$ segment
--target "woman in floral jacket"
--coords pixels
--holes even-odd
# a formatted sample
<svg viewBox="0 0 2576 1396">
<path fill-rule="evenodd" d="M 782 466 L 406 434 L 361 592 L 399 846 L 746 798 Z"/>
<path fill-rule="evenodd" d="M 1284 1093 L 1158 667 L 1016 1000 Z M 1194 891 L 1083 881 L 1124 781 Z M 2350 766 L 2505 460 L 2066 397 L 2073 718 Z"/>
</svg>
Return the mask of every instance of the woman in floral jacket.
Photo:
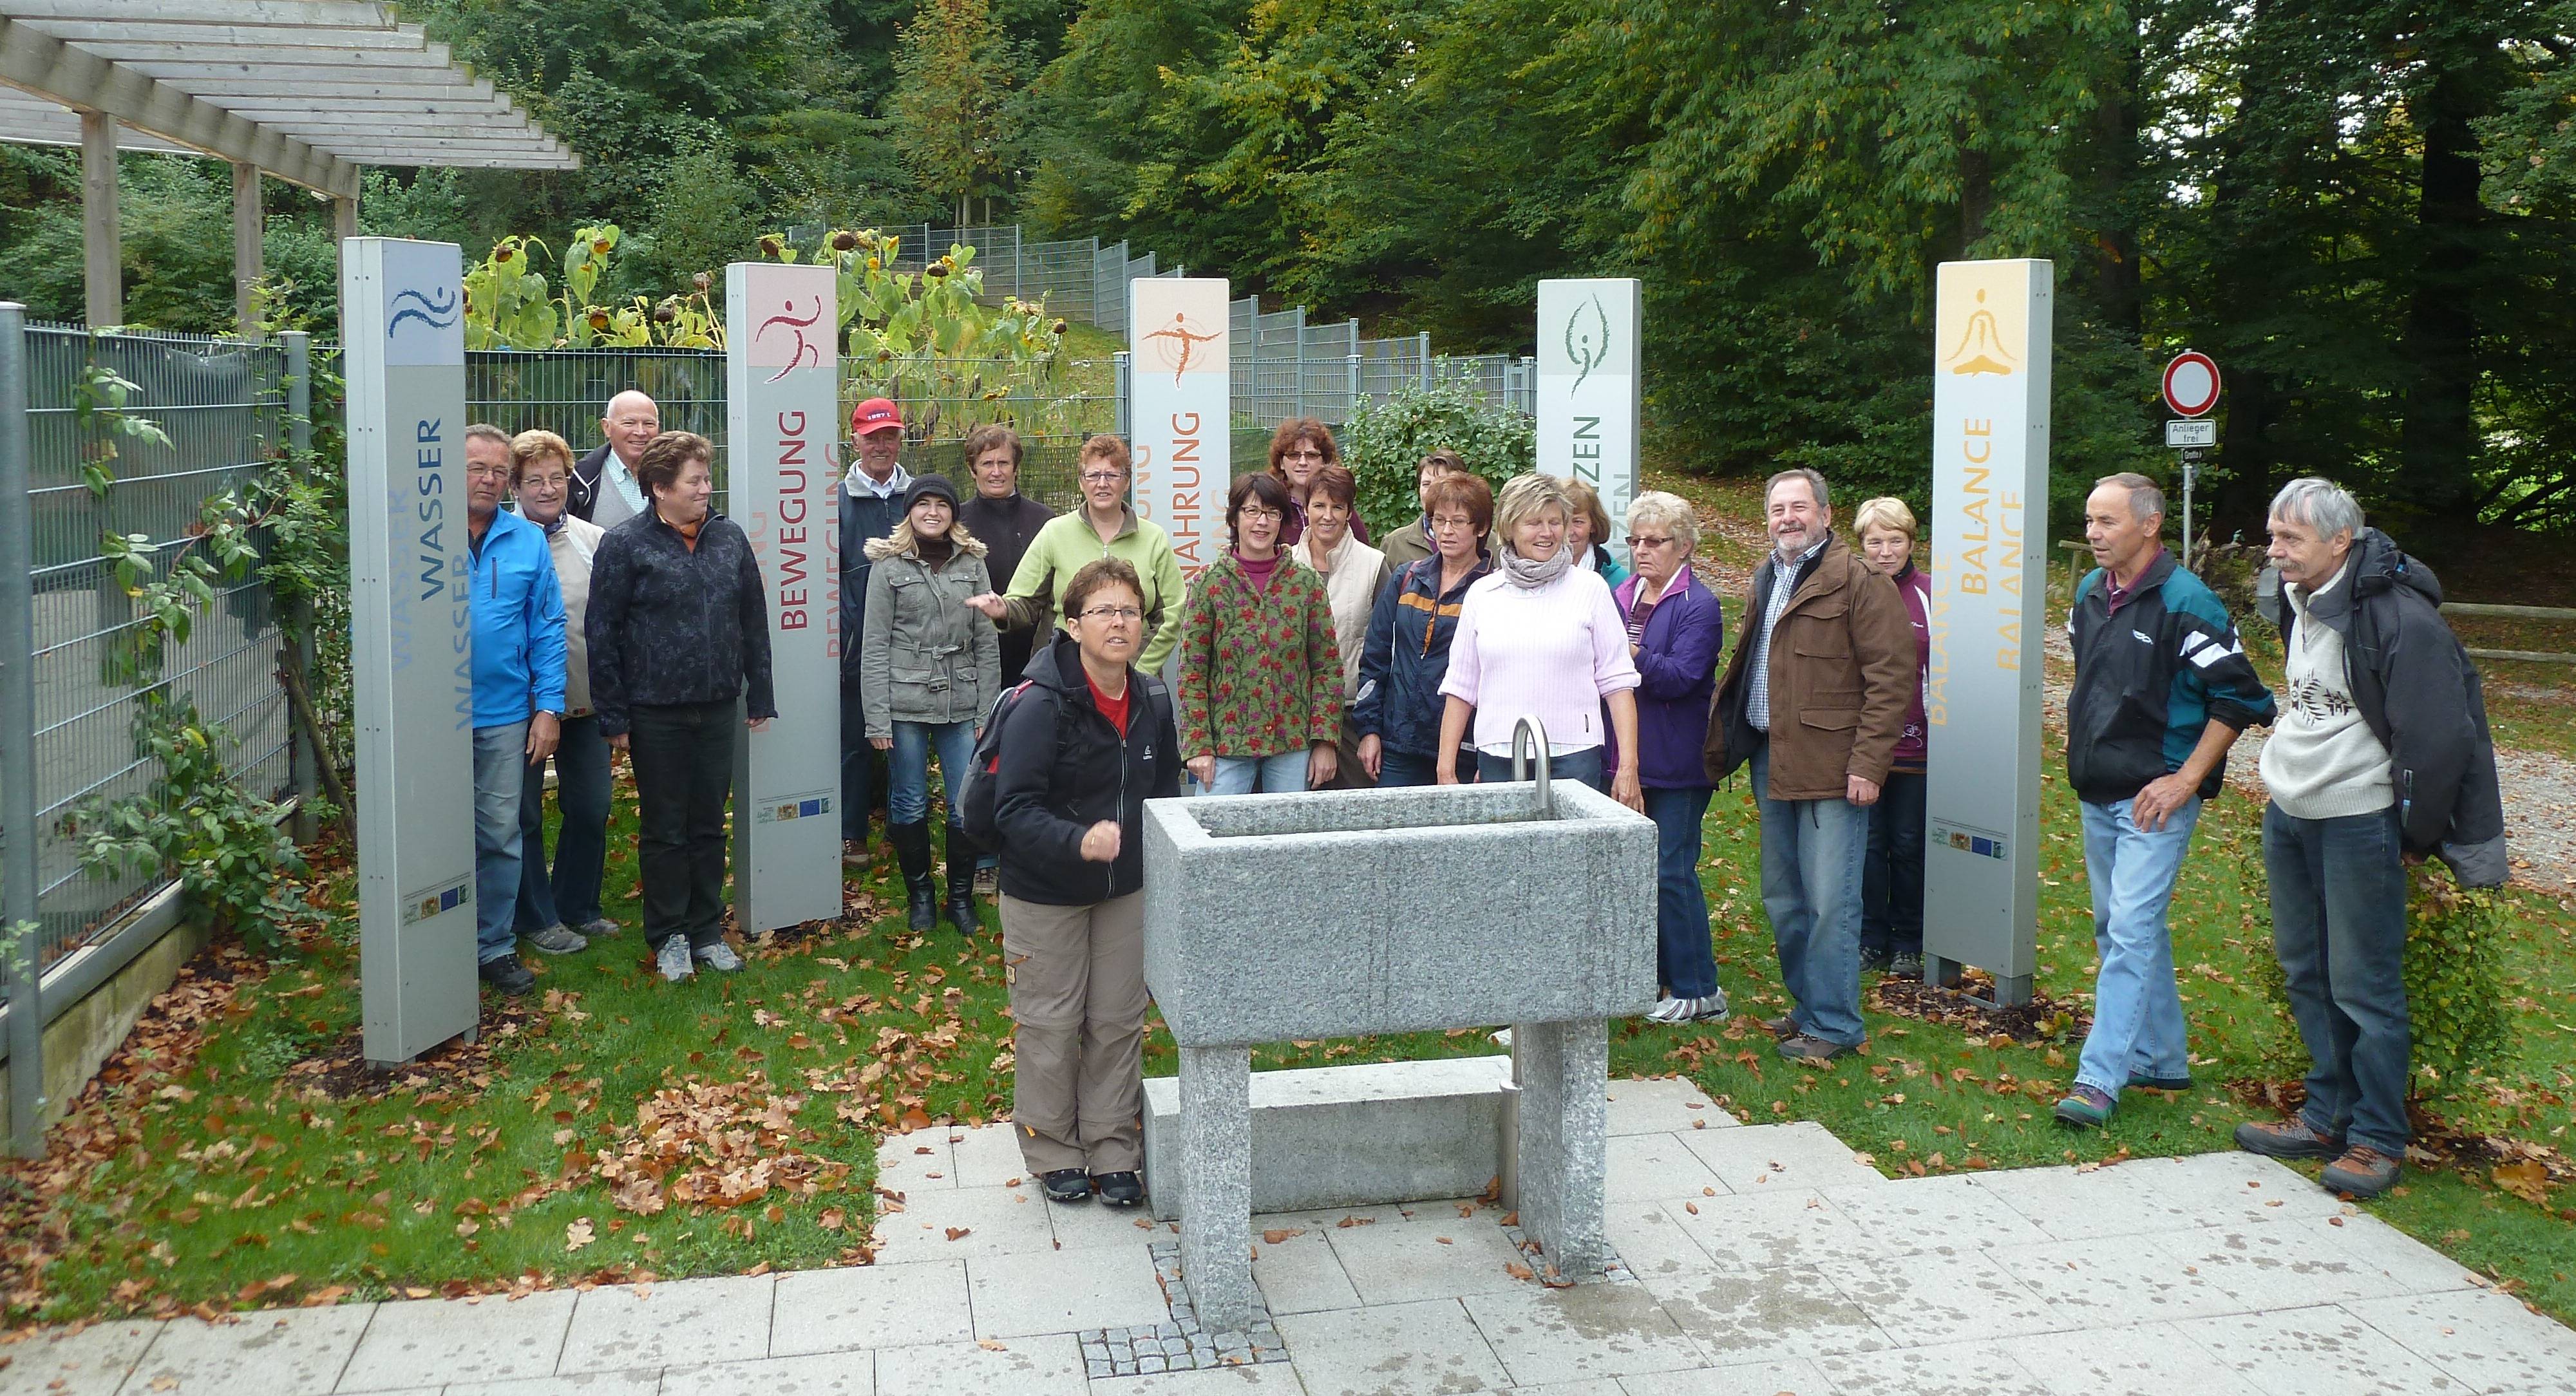
<svg viewBox="0 0 2576 1396">
<path fill-rule="evenodd" d="M 1330 602 L 1322 580 L 1281 545 L 1281 530 L 1292 506 L 1286 490 L 1273 475 L 1247 474 L 1236 478 L 1229 493 L 1227 524 L 1235 545 L 1197 578 L 1191 587 L 1180 646 L 1180 738 L 1188 769 L 1204 794 L 1234 794 L 1304 790 L 1331 780 L 1336 772 L 1343 674 Z"/>
</svg>

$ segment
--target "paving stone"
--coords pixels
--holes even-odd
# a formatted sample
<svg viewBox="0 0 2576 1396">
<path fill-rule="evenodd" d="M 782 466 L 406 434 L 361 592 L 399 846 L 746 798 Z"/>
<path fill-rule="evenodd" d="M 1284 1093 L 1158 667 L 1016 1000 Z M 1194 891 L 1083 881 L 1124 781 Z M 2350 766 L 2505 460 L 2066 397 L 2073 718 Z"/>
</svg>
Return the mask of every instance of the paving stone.
<svg viewBox="0 0 2576 1396">
<path fill-rule="evenodd" d="M 777 1279 L 768 1351 L 774 1357 L 889 1346 L 970 1340 L 974 1335 L 963 1259 L 829 1269 L 787 1274 Z"/>
<path fill-rule="evenodd" d="M 2303 1221 L 2290 1227 L 2294 1234 L 2320 1235 L 2357 1261 L 2366 1271 L 2382 1277 L 2401 1292 L 2423 1294 L 2483 1287 L 2465 1266 L 2366 1212 L 2354 1211 L 2339 1227 Z"/>
<path fill-rule="evenodd" d="M 2330 1242 L 2287 1227 L 2241 1222 L 2156 1238 L 2151 1244 L 2178 1258 L 2240 1301 L 2243 1309 L 2287 1308 L 2408 1293 L 2408 1285 Z"/>
<path fill-rule="evenodd" d="M 1042 1203 L 1054 1238 L 1067 1249 L 1090 1248 L 1138 1242 L 1178 1239 L 1176 1224 L 1156 1222 L 1143 1207 L 1119 1208 L 1105 1206 L 1095 1201 L 1074 1204 Z"/>
<path fill-rule="evenodd" d="M 2039 1168 L 1977 1173 L 1969 1177 L 1976 1189 L 1996 1196 L 2050 1236 L 2063 1240 L 2090 1239 L 2186 1230 L 2198 1224 L 2185 1203 L 2140 1185 L 2131 1164 L 2084 1171 L 2074 1167 Z"/>
<path fill-rule="evenodd" d="M 2108 1329 L 2248 1310 L 2259 1306 L 2220 1286 L 2215 1276 L 2161 1247 L 2156 1238 L 2140 1237 L 2109 1246 L 2098 1240 L 2044 1242 L 1994 1248 L 1988 1253 L 2012 1276 L 2049 1301 L 2075 1327 Z"/>
<path fill-rule="evenodd" d="M 877 1185 L 909 1194 L 915 1191 L 953 1189 L 958 1185 L 950 1136 L 958 1132 L 948 1126 L 909 1132 L 881 1140 L 877 1149 L 878 1176 Z"/>
<path fill-rule="evenodd" d="M 664 1375 L 662 1390 L 672 1396 L 874 1396 L 874 1353 L 863 1351 L 840 1351 L 811 1355 L 775 1358 L 695 1368 L 671 1368 Z"/>
<path fill-rule="evenodd" d="M 2078 1335 L 2043 1335 L 2002 1340 L 1995 1348 L 2016 1358 L 2056 1396 L 2259 1396 L 2256 1390 L 2232 1369 L 2187 1339 L 2169 1324 L 2090 1330 Z"/>
<path fill-rule="evenodd" d="M 1508 1387 L 1507 1373 L 1461 1305 L 1454 1298 L 1280 1317 L 1279 1323 L 1308 1396 L 1435 1396 Z"/>
<path fill-rule="evenodd" d="M 681 1363 L 696 1365 L 766 1357 L 775 1280 L 770 1276 L 689 1280 L 638 1286 L 601 1287 L 580 1294 L 566 1337 L 558 1372 L 639 1370 Z"/>
<path fill-rule="evenodd" d="M 76 1332 L 53 1330 L 0 1350 L 11 1361 L 0 1369 L 0 1396 L 112 1396 L 164 1326 L 159 1321 L 119 1320 L 96 1324 Z"/>
<path fill-rule="evenodd" d="M 1734 1115 L 1716 1106 L 1694 1081 L 1676 1079 L 1614 1080 L 1608 1086 L 1608 1132 L 1611 1137 L 1691 1130 L 1696 1122 L 1704 1121 L 1708 1130 L 1738 1125 Z"/>
<path fill-rule="evenodd" d="M 2408 1351 L 2357 1316 L 2337 1307 L 2325 1305 L 2185 1321 L 2173 1327 L 2269 1396 L 2428 1396 L 2432 1393 L 2463 1393 L 2470 1389 Z"/>
<path fill-rule="evenodd" d="M 1926 1346 L 2063 1330 L 2076 1324 L 2011 1275 L 1984 1250 L 1944 1249 L 1899 1256 L 1841 1257 L 1821 1262 L 1817 1268 L 1877 1322 L 1901 1346 Z"/>
<path fill-rule="evenodd" d="M 2052 1396 L 2036 1376 L 1986 1341 L 1855 1354 L 1838 1354 L 1819 1357 L 1815 1362 L 1843 1396 Z"/>
<path fill-rule="evenodd" d="M 1330 1242 L 1330 1226 L 1275 1217 L 1253 1218 L 1256 1254 L 1252 1265 L 1253 1277 L 1273 1315 L 1357 1307 L 1363 1302 Z M 1276 1243 L 1265 1238 L 1268 1232 L 1294 1232 Z"/>
<path fill-rule="evenodd" d="M 198 1396 L 202 1393 L 298 1393 L 331 1391 L 373 1315 L 374 1304 L 356 1304 L 322 1308 L 263 1311 L 242 1315 L 233 1321 L 211 1324 L 194 1319 L 170 1320 L 135 1365 L 125 1389 L 165 1396 Z"/>
<path fill-rule="evenodd" d="M 1716 1271 L 1676 1277 L 1646 1277 L 1640 1285 L 1663 1302 L 1667 1314 L 1720 1366 L 1882 1348 L 1892 1343 L 1872 1317 L 1813 1266 L 1787 1266 L 1756 1269 L 1735 1268 L 1722 1262 Z"/>
<path fill-rule="evenodd" d="M 1680 1222 L 1688 1216 L 1684 1205 L 1705 1207 L 1717 1199 L 1687 1199 L 1683 1201 L 1612 1203 L 1605 1210 L 1605 1236 L 1630 1273 L 1640 1277 L 1649 1274 L 1669 1275 L 1705 1269 L 1711 1262 L 1706 1252 Z"/>
<path fill-rule="evenodd" d="M 443 1389 L 442 1396 L 656 1396 L 661 1389 L 661 1372 L 657 1369 L 634 1371 L 606 1371 L 506 1380 L 496 1382 L 452 1384 Z"/>
<path fill-rule="evenodd" d="M 1858 1162 L 1852 1150 L 1819 1124 L 1805 1122 L 1690 1131 L 1678 1137 L 1732 1191 L 1740 1194 L 1762 1190 L 1797 1191 L 1880 1184 L 1886 1181 L 1872 1166 Z"/>
<path fill-rule="evenodd" d="M 1511 1388 L 1511 1396 L 1627 1396 L 1621 1382 L 1610 1378 L 1547 1384 L 1540 1386 L 1518 1386 Z"/>
<path fill-rule="evenodd" d="M 2193 1224 L 2214 1225 L 2235 1214 L 2261 1223 L 2295 1217 L 2325 1217 L 2342 1211 L 2345 1203 L 2296 1171 L 2275 1160 L 2233 1149 L 2176 1158 L 2134 1159 L 2115 1169 L 2143 1193 L 2187 1210 Z"/>
<path fill-rule="evenodd" d="M 1686 1147 L 1678 1135 L 1668 1133 L 1643 1133 L 1614 1136 L 1607 1141 L 1608 1180 L 1607 1201 L 1612 1202 L 1692 1198 L 1726 1194 L 1731 1190 Z"/>
<path fill-rule="evenodd" d="M 1878 1253 L 1875 1244 L 1825 1194 L 1807 1189 L 1781 1189 L 1696 1201 L 1697 1212 L 1667 1210 L 1666 1215 L 1721 1267 L 1766 1267 L 1807 1263 L 1824 1257 Z"/>
<path fill-rule="evenodd" d="M 961 1188 L 1001 1187 L 1013 1179 L 1020 1179 L 1033 1188 L 1038 1184 L 1026 1166 L 1013 1125 L 1001 1123 L 951 1130 L 952 1173 Z"/>
<path fill-rule="evenodd" d="M 1326 1235 L 1349 1280 L 1364 1303 L 1376 1305 L 1446 1298 L 1510 1288 L 1522 1283 L 1507 1272 L 1505 1266 L 1519 1262 L 1535 1267 L 1540 1261 L 1522 1256 L 1505 1236 L 1493 1213 L 1480 1209 L 1472 1217 L 1460 1218 L 1453 1203 L 1419 1203 L 1412 1218 L 1403 1217 L 1399 1209 L 1377 1209 L 1375 1225 L 1327 1228 Z"/>
<path fill-rule="evenodd" d="M 2413 1353 L 2478 1392 L 2516 1391 L 2576 1393 L 2576 1332 L 2552 1319 L 2532 1313 L 2517 1300 L 2486 1290 L 2470 1290 L 2347 1302 L 2340 1306 Z"/>
<path fill-rule="evenodd" d="M 1697 1367 L 1705 1360 L 1651 1294 L 1638 1285 L 1585 1284 L 1556 1290 L 1526 1283 L 1510 1291 L 1466 1296 L 1462 1304 L 1517 1386 L 1523 1386 Z"/>
<path fill-rule="evenodd" d="M 1075 1340 L 1068 1334 L 1004 1340 L 998 1351 L 975 1343 L 926 1345 L 886 1348 L 877 1352 L 877 1388 L 891 1396 L 936 1392 L 938 1396 L 1085 1396 L 1087 1379 Z"/>
<path fill-rule="evenodd" d="M 338 1392 L 367 1392 L 455 1382 L 494 1381 L 554 1374 L 578 1294 L 569 1290 L 530 1294 L 513 1300 L 491 1295 L 473 1303 L 437 1299 L 381 1303 L 340 1377 Z"/>
<path fill-rule="evenodd" d="M 1163 1293 L 1147 1248 L 1140 1244 L 1114 1248 L 1076 1249 L 983 1257 L 967 1262 L 977 1338 L 1004 1338 L 1153 1322 L 1167 1314 Z"/>
<path fill-rule="evenodd" d="M 1813 1361 L 1802 1358 L 1627 1377 L 1619 1383 L 1623 1396 L 1830 1396 L 1834 1387 Z"/>
<path fill-rule="evenodd" d="M 1041 1194 L 1033 1184 L 1014 1189 L 982 1188 L 927 1191 L 909 1197 L 902 1212 L 883 1210 L 874 1228 L 880 1263 L 956 1259 L 1051 1250 L 1055 1239 Z M 953 1229 L 961 1233 L 952 1239 L 947 1233 Z"/>
<path fill-rule="evenodd" d="M 1901 1254 L 1944 1246 L 1988 1247 L 2049 1240 L 2048 1234 L 2002 1200 L 1975 1186 L 1970 1174 L 1891 1181 L 1880 1187 L 1837 1190 L 1835 1206 L 1886 1252 Z"/>
<path fill-rule="evenodd" d="M 1103 1380 L 1095 1377 L 1090 1386 L 1090 1396 L 1303 1396 L 1296 1373 L 1287 1364 L 1275 1363 Z"/>
</svg>

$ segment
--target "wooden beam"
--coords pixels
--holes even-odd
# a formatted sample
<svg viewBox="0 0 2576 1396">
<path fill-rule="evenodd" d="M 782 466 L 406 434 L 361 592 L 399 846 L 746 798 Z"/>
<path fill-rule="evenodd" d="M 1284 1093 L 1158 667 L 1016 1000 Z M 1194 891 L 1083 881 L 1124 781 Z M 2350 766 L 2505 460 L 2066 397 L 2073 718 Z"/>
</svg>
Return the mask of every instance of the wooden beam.
<svg viewBox="0 0 2576 1396">
<path fill-rule="evenodd" d="M 2444 602 L 2439 609 L 2447 615 L 2554 621 L 2576 621 L 2576 608 L 2547 607 L 2457 602 Z"/>
<path fill-rule="evenodd" d="M 260 337 L 254 302 L 257 284 L 264 270 L 263 244 L 264 222 L 258 166 L 235 161 L 231 166 L 233 177 L 234 270 L 237 327 L 244 340 L 256 342 Z"/>
<path fill-rule="evenodd" d="M 366 0 L 160 0 L 151 7 L 149 18 L 161 23 L 200 23 L 266 26 L 392 29 L 397 23 L 389 7 Z M 136 15 L 132 0 L 10 0 L 9 12 L 18 18 L 73 21 L 113 21 Z"/>
<path fill-rule="evenodd" d="M 2547 664 L 2561 664 L 2576 665 L 2576 653 L 2539 652 L 2474 648 L 2468 648 L 2464 651 L 2474 659 Z"/>
<path fill-rule="evenodd" d="M 82 188 L 85 280 L 85 321 L 93 330 L 122 323 L 120 197 L 115 118 L 104 112 L 81 112 Z"/>
</svg>

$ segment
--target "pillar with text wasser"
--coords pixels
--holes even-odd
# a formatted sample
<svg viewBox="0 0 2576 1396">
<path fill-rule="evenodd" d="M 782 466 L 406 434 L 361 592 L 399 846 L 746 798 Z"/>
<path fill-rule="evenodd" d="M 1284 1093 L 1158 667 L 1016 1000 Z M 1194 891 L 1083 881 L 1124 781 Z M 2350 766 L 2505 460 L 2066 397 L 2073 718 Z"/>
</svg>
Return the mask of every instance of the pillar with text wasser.
<svg viewBox="0 0 2576 1396">
<path fill-rule="evenodd" d="M 828 267 L 735 262 L 726 268 L 729 500 L 755 551 L 765 589 L 778 715 L 763 732 L 744 731 L 737 745 L 735 902 L 738 921 L 747 934 L 838 916 L 842 908 L 839 785 L 841 647 L 859 644 L 859 636 L 839 634 L 839 488 L 830 448 L 839 438 L 836 273 Z"/>
<path fill-rule="evenodd" d="M 380 1067 L 400 1064 L 477 1026 L 471 583 L 463 464 L 466 421 L 461 250 L 455 244 L 361 237 L 344 244 L 341 285 L 351 533 L 351 604 L 364 1058 Z"/>
<path fill-rule="evenodd" d="M 1930 658 L 1923 677 L 1928 730 L 1925 938 L 1926 956 L 1991 970 L 2003 1002 L 2026 1001 L 2035 966 L 2045 560 L 2048 490 L 2053 266 L 2045 260 L 1944 263 L 1939 269 L 1935 351 Z"/>
</svg>

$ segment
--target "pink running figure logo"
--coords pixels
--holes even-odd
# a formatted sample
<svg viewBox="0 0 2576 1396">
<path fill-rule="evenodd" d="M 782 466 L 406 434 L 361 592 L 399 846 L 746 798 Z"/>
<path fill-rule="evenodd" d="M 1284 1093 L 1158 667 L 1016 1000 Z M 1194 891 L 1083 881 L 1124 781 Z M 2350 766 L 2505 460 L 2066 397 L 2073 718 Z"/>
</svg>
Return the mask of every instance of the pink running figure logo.
<svg viewBox="0 0 2576 1396">
<path fill-rule="evenodd" d="M 1218 340 L 1221 334 L 1196 331 L 1185 314 L 1175 313 L 1171 325 L 1145 334 L 1146 339 L 1166 341 L 1156 347 L 1164 363 L 1173 369 L 1175 386 L 1179 384 L 1181 377 L 1190 367 L 1197 345 Z"/>
<path fill-rule="evenodd" d="M 812 311 L 800 320 L 793 315 L 793 301 L 782 303 L 782 313 L 765 319 L 753 334 L 756 342 L 773 327 L 784 324 L 791 327 L 795 337 L 795 347 L 786 364 L 764 381 L 777 383 L 793 369 L 820 364 L 820 348 L 807 339 L 805 331 L 818 323 L 821 313 L 821 301 L 817 295 Z"/>
</svg>

